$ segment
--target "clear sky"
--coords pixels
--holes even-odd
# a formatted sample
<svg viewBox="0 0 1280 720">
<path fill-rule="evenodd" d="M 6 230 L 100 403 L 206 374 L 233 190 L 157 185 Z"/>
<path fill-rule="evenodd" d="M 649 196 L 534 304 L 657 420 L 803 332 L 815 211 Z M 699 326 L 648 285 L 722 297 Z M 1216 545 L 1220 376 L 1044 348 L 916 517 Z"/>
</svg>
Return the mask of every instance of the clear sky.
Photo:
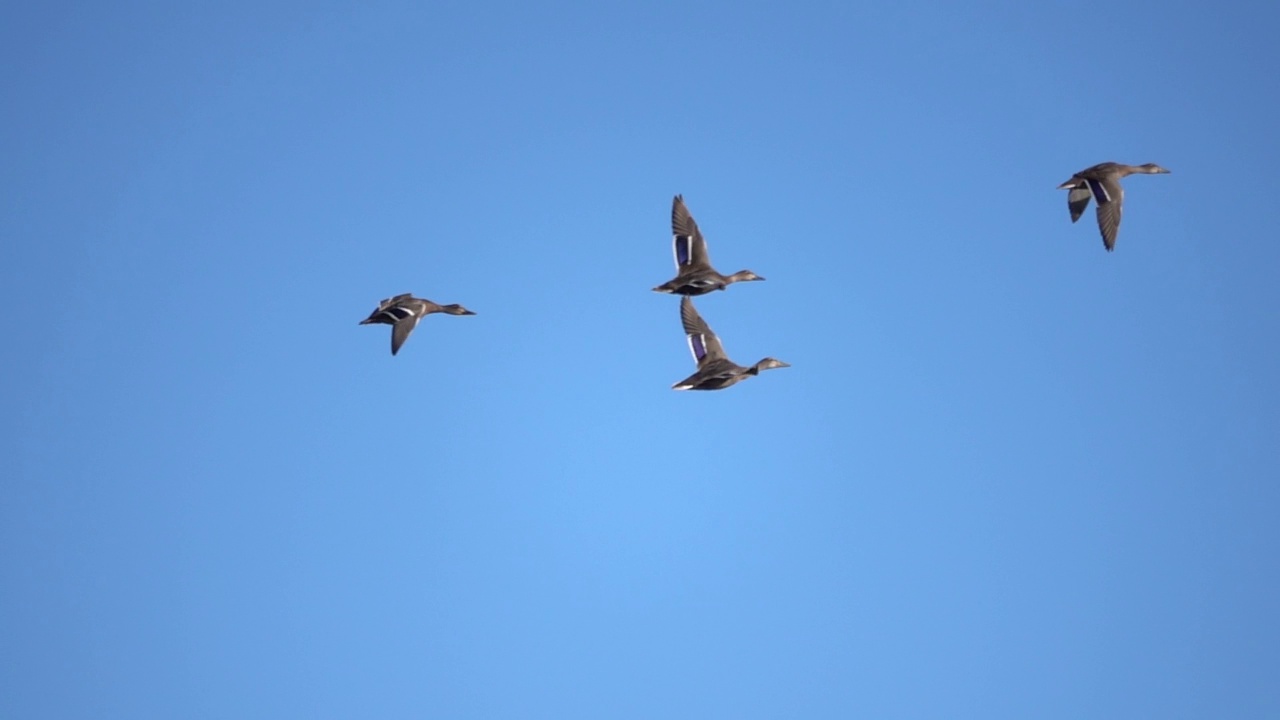
<svg viewBox="0 0 1280 720">
<path fill-rule="evenodd" d="M 1279 5 L 1174 2 L 1086 6 L 1074 2 L 528 3 L 22 3 L 3 10 L 0 392 L 0 717 L 9 718 L 1280 718 L 1280 466 Z M 721 272 L 750 268 L 768 279 L 698 299 L 698 308 L 740 364 L 771 355 L 793 364 L 713 394 L 669 390 L 693 370 L 675 299 L 649 290 L 674 276 L 668 220 L 672 195 L 683 193 Z M 1105 253 L 1091 210 L 1073 226 L 1059 184 L 1086 165 L 1158 162 L 1173 174 L 1130 178 L 1117 251 Z M 386 326 L 357 326 L 382 298 L 405 292 L 474 309 L 475 317 L 429 316 L 393 359 Z"/>
</svg>

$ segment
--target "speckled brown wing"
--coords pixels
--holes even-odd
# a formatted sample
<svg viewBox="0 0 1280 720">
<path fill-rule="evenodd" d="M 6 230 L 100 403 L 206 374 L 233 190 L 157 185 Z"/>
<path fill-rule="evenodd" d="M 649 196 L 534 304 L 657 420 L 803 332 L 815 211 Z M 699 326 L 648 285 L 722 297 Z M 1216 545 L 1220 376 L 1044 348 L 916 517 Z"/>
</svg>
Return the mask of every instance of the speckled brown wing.
<svg viewBox="0 0 1280 720">
<path fill-rule="evenodd" d="M 1124 194 L 1122 186 L 1117 178 L 1106 178 L 1099 180 L 1089 180 L 1088 184 L 1097 204 L 1096 213 L 1099 227 L 1105 247 L 1108 251 L 1113 251 L 1115 246 L 1122 214 L 1122 209 Z"/>
<path fill-rule="evenodd" d="M 720 340 L 698 313 L 691 300 L 688 296 L 683 296 L 681 302 L 681 320 L 692 354 L 700 367 L 714 360 L 725 358 L 725 354 Z"/>
<path fill-rule="evenodd" d="M 677 269 L 682 271 L 686 268 L 699 269 L 710 267 L 710 262 L 705 240 L 685 204 L 681 195 L 676 195 L 673 200 L 672 213 L 672 228 L 675 257 Z"/>
</svg>

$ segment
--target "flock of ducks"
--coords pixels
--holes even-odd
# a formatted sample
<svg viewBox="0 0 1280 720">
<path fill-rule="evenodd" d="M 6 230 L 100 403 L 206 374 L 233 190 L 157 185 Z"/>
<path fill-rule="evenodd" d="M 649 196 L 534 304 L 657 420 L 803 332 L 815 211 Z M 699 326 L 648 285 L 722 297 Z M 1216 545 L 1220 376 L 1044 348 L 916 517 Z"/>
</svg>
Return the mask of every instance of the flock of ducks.
<svg viewBox="0 0 1280 720">
<path fill-rule="evenodd" d="M 677 273 L 675 278 L 652 289 L 657 292 L 681 295 L 680 317 L 689 347 L 697 366 L 693 374 L 671 386 L 676 390 L 721 390 L 769 369 L 789 367 L 787 363 L 768 356 L 749 367 L 740 366 L 728 358 L 718 337 L 695 308 L 691 298 L 726 288 L 733 283 L 766 279 L 749 270 L 741 270 L 730 275 L 722 275 L 711 265 L 705 240 L 680 194 L 673 198 L 672 215 L 673 249 Z M 1072 223 L 1081 217 L 1091 200 L 1095 202 L 1098 225 L 1106 251 L 1114 251 L 1125 194 L 1120 180 L 1132 174 L 1169 174 L 1169 170 L 1153 163 L 1134 166 L 1106 161 L 1079 171 L 1057 188 L 1069 190 L 1067 200 Z M 381 301 L 378 306 L 361 324 L 384 324 L 392 326 L 391 351 L 395 356 L 421 319 L 429 314 L 472 315 L 476 314 L 458 304 L 442 305 L 405 293 Z"/>
<path fill-rule="evenodd" d="M 673 199 L 672 216 L 673 245 L 677 274 L 673 280 L 653 288 L 655 292 L 682 294 L 680 313 L 688 344 L 697 366 L 693 374 L 671 387 L 677 390 L 716 390 L 729 387 L 766 369 L 789 367 L 787 363 L 768 357 L 746 368 L 729 360 L 718 337 L 698 313 L 690 297 L 725 289 L 732 283 L 743 281 L 763 281 L 763 278 L 748 270 L 742 270 L 727 276 L 720 274 L 710 263 L 706 242 L 679 194 Z"/>
</svg>

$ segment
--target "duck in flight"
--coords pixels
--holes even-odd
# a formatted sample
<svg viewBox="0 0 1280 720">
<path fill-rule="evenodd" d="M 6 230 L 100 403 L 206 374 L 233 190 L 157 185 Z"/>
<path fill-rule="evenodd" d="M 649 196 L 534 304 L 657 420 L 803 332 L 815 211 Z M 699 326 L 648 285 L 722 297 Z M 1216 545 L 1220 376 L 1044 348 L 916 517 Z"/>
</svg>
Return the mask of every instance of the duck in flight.
<svg viewBox="0 0 1280 720">
<path fill-rule="evenodd" d="M 681 299 L 681 318 L 689 347 L 698 367 L 695 373 L 671 387 L 676 390 L 717 390 L 729 387 L 749 377 L 758 375 L 762 370 L 789 367 L 788 363 L 769 357 L 763 359 L 749 367 L 740 366 L 728 359 L 724 351 L 720 340 L 698 313 L 690 297 L 686 296 Z"/>
<path fill-rule="evenodd" d="M 1068 204 L 1072 222 L 1076 222 L 1087 208 L 1091 198 L 1097 202 L 1096 212 L 1098 223 L 1106 250 L 1110 252 L 1114 250 L 1121 217 L 1124 194 L 1121 179 L 1134 174 L 1166 174 L 1171 171 L 1153 163 L 1135 166 L 1111 162 L 1105 162 L 1075 173 L 1072 178 L 1060 185 L 1057 189 L 1069 189 Z"/>
<path fill-rule="evenodd" d="M 365 319 L 358 324 L 386 324 L 392 326 L 391 345 L 392 356 L 396 355 L 401 347 L 415 328 L 422 317 L 434 313 L 444 313 L 454 315 L 474 315 L 475 313 L 457 304 L 440 305 L 428 300 L 413 297 L 409 292 L 380 301 L 378 307 Z"/>
<path fill-rule="evenodd" d="M 673 198 L 672 217 L 673 246 L 677 273 L 676 278 L 652 289 L 656 292 L 670 293 L 688 296 L 697 296 L 716 290 L 723 290 L 730 284 L 742 281 L 761 281 L 765 279 L 748 270 L 742 270 L 727 276 L 721 274 L 713 268 L 709 259 L 706 242 L 686 206 L 680 194 Z"/>
</svg>

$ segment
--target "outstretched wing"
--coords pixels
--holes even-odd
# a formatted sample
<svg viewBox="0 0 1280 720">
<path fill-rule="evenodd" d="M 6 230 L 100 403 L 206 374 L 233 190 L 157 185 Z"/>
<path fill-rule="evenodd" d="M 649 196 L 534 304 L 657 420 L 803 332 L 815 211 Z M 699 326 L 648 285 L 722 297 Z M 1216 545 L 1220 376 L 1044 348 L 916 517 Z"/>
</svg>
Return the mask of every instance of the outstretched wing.
<svg viewBox="0 0 1280 720">
<path fill-rule="evenodd" d="M 408 314 L 397 320 L 393 326 L 391 342 L 392 356 L 396 355 L 401 347 L 416 327 L 421 318 L 413 311 L 406 308 L 396 308 Z"/>
<path fill-rule="evenodd" d="M 1088 180 L 1088 185 L 1097 203 L 1096 215 L 1105 247 L 1109 251 L 1114 250 L 1122 213 L 1123 189 L 1118 179 L 1110 178 L 1099 180 Z"/>
<path fill-rule="evenodd" d="M 673 198 L 672 219 L 673 246 L 677 270 L 682 270 L 687 267 L 709 267 L 710 263 L 705 242 L 696 223 L 685 205 L 681 194 Z"/>
<path fill-rule="evenodd" d="M 698 313 L 691 300 L 688 296 L 683 296 L 681 302 L 681 318 L 683 326 L 691 352 L 699 366 L 703 365 L 712 360 L 725 358 L 725 353 L 719 339 Z"/>
</svg>

